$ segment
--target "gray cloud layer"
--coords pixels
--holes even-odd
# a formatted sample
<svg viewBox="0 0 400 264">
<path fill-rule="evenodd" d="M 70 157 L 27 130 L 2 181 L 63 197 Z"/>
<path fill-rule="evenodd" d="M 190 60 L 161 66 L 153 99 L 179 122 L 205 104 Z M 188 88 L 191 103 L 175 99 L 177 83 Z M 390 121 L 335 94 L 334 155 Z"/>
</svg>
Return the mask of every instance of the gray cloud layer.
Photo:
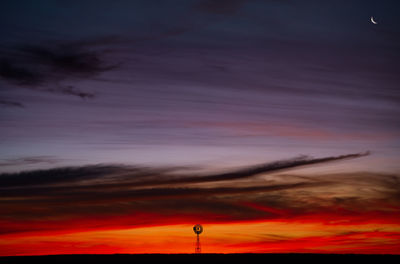
<svg viewBox="0 0 400 264">
<path fill-rule="evenodd" d="M 95 217 L 127 217 L 126 226 L 139 225 L 144 221 L 148 223 L 161 222 L 163 218 L 168 219 L 173 215 L 185 222 L 185 217 L 201 218 L 205 221 L 231 221 L 265 219 L 283 219 L 315 213 L 336 213 L 331 209 L 340 207 L 351 215 L 371 210 L 387 214 L 392 206 L 398 206 L 400 199 L 399 191 L 400 181 L 397 175 L 362 173 L 358 174 L 328 175 L 301 177 L 288 174 L 275 175 L 271 178 L 261 178 L 256 175 L 286 170 L 293 168 L 365 156 L 369 153 L 360 153 L 339 156 L 314 159 L 306 157 L 263 164 L 220 174 L 196 175 L 189 173 L 176 173 L 178 168 L 149 168 L 118 165 L 105 165 L 62 168 L 0 175 L 0 196 L 4 202 L 0 205 L 1 221 L 22 221 L 27 224 L 19 227 L 2 227 L 1 233 L 10 233 L 32 231 L 35 227 L 29 228 L 29 221 L 56 221 L 64 219 L 75 219 Z M 113 221 L 96 224 L 107 228 Z M 142 216 L 147 214 L 158 215 L 157 219 Z M 48 228 L 67 228 L 56 225 Z M 93 228 L 89 223 L 86 228 Z M 326 193 L 331 195 L 320 195 Z"/>
<path fill-rule="evenodd" d="M 51 184 L 79 183 L 80 181 L 91 180 L 95 180 L 101 183 L 103 180 L 107 184 L 113 183 L 122 184 L 129 182 L 137 187 L 142 186 L 153 186 L 169 184 L 178 184 L 201 183 L 223 181 L 229 181 L 250 178 L 263 173 L 269 173 L 304 166 L 361 157 L 369 155 L 369 152 L 322 158 L 310 158 L 306 156 L 289 160 L 285 160 L 253 166 L 229 172 L 209 175 L 197 175 L 193 176 L 189 175 L 181 176 L 171 175 L 170 170 L 162 170 L 113 165 L 106 165 L 63 168 L 16 173 L 5 173 L 0 175 L 0 183 L 2 188 L 15 187 L 22 187 L 37 186 Z M 19 160 L 9 160 L 8 166 L 10 162 L 39 162 L 48 161 L 50 160 L 42 157 L 33 158 L 23 158 Z"/>
</svg>

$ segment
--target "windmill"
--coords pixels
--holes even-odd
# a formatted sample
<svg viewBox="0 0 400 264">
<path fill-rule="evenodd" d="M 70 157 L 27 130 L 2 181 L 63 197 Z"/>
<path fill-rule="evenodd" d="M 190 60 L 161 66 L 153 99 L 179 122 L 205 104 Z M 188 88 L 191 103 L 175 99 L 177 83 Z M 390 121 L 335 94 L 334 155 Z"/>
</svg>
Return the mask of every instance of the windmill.
<svg viewBox="0 0 400 264">
<path fill-rule="evenodd" d="M 202 225 L 198 224 L 196 224 L 193 228 L 194 231 L 197 236 L 196 244 L 195 249 L 195 253 L 199 254 L 200 252 L 201 254 L 201 246 L 199 236 L 203 231 L 203 229 Z"/>
</svg>

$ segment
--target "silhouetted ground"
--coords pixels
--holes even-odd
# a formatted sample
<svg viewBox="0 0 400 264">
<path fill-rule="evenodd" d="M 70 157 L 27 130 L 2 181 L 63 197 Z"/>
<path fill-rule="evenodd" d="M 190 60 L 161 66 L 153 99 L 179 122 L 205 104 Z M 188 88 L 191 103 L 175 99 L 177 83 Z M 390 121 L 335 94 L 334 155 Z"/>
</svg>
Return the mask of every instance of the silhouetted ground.
<svg viewBox="0 0 400 264">
<path fill-rule="evenodd" d="M 387 261 L 394 259 L 397 264 L 400 259 L 400 255 L 368 255 L 346 254 L 117 254 L 113 255 L 61 255 L 39 256 L 28 256 L 0 257 L 0 263 L 71 263 L 75 264 L 82 263 L 106 263 L 110 264 L 125 263 L 142 263 L 146 264 L 155 263 L 201 263 L 205 264 L 216 263 L 269 263 L 273 264 L 280 263 L 317 263 L 321 264 L 334 263 L 341 264 L 341 260 L 352 263 L 361 263 L 361 261 L 376 263 L 375 261 L 382 263 L 389 263 Z"/>
</svg>

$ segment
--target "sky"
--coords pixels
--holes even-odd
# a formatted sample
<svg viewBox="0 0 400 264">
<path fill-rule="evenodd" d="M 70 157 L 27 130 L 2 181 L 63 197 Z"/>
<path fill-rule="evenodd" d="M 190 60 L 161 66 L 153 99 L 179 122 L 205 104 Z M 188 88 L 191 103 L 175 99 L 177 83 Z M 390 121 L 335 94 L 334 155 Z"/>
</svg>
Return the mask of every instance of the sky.
<svg viewBox="0 0 400 264">
<path fill-rule="evenodd" d="M 146 0 L 127 1 L 3 0 L 0 6 L 0 255 L 30 255 L 92 253 L 193 253 L 195 240 L 192 226 L 201 222 L 205 231 L 201 235 L 202 251 L 221 253 L 254 252 L 363 253 L 400 254 L 400 29 L 399 2 L 395 0 L 300 1 L 292 0 Z"/>
</svg>

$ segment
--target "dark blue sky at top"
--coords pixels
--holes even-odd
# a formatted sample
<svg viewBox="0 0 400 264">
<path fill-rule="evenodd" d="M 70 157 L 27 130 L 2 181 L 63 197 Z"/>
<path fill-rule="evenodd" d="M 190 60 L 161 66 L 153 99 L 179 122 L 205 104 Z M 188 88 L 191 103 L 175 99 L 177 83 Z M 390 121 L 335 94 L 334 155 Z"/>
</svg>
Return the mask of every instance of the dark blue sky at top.
<svg viewBox="0 0 400 264">
<path fill-rule="evenodd" d="M 329 155 L 370 150 L 374 153 L 356 168 L 397 169 L 399 146 L 399 113 L 400 2 L 396 1 L 269 1 L 253 0 L 212 1 L 208 0 L 178 1 L 0 1 L 0 121 L 2 125 L 0 158 L 3 171 L 77 164 L 108 162 L 170 164 L 223 164 L 236 165 L 291 157 L 302 154 Z M 378 21 L 377 26 L 370 22 L 371 15 Z"/>
<path fill-rule="evenodd" d="M 399 20 L 398 15 L 399 3 L 395 1 L 331 1 L 324 3 L 320 1 L 261 1 L 257 0 L 207 1 L 190 0 L 176 1 L 99 1 L 52 1 L 1 1 L 2 38 L 12 41 L 33 37 L 38 41 L 52 39 L 78 40 L 103 36 L 118 36 L 132 39 L 141 40 L 169 35 L 180 35 L 180 40 L 195 41 L 196 43 L 225 44 L 224 38 L 243 44 L 255 45 L 259 41 L 266 41 L 271 39 L 286 39 L 310 42 L 329 41 L 333 44 L 355 43 L 364 45 L 383 41 L 379 39 L 371 39 L 373 30 L 379 37 L 378 31 L 388 33 L 398 33 Z M 371 16 L 375 16 L 384 29 L 364 29 Z"/>
</svg>

